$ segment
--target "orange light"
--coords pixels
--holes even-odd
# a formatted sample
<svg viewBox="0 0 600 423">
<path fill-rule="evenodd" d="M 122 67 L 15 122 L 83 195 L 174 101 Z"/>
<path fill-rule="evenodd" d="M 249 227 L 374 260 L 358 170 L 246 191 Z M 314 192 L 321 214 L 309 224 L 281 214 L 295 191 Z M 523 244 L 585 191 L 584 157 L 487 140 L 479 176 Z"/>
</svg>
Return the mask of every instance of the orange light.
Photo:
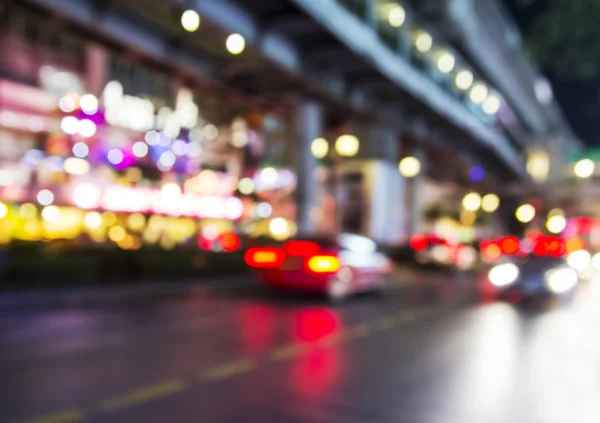
<svg viewBox="0 0 600 423">
<path fill-rule="evenodd" d="M 310 241 L 303 241 L 293 240 L 286 243 L 284 248 L 287 254 L 293 256 L 307 256 L 316 254 L 320 251 L 320 247 L 317 243 Z"/>
<path fill-rule="evenodd" d="M 565 248 L 567 254 L 570 254 L 576 251 L 582 250 L 586 250 L 586 245 L 582 239 L 576 237 L 570 239 L 566 241 Z"/>
<path fill-rule="evenodd" d="M 309 271 L 316 273 L 334 273 L 338 271 L 341 266 L 341 262 L 337 257 L 333 256 L 326 256 L 320 255 L 311 257 L 307 262 L 306 266 Z"/>
<path fill-rule="evenodd" d="M 221 246 L 225 252 L 231 252 L 235 251 L 239 248 L 240 244 L 240 239 L 236 234 L 232 233 L 226 233 L 228 234 L 224 234 L 221 238 Z"/>
<path fill-rule="evenodd" d="M 502 240 L 501 245 L 501 249 L 503 253 L 510 255 L 517 253 L 519 249 L 520 245 L 518 238 L 514 237 L 507 237 Z"/>
<path fill-rule="evenodd" d="M 282 265 L 285 260 L 285 254 L 282 249 L 272 248 L 251 248 L 246 252 L 245 257 L 245 261 L 249 266 L 254 267 L 278 267 Z"/>
<path fill-rule="evenodd" d="M 496 244 L 488 244 L 483 251 L 484 256 L 489 260 L 494 261 L 500 258 L 502 254 L 502 251 L 500 247 Z"/>
</svg>

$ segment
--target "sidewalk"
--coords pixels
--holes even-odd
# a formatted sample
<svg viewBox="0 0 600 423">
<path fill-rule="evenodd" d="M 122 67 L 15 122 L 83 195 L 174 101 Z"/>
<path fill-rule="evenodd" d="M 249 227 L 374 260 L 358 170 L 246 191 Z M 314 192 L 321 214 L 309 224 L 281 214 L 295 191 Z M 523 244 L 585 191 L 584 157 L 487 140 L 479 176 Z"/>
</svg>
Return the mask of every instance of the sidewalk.
<svg viewBox="0 0 600 423">
<path fill-rule="evenodd" d="M 224 285 L 228 287 L 249 284 L 253 280 L 247 275 L 237 275 L 235 276 L 224 276 L 207 279 L 198 279 L 186 281 L 174 281 L 154 282 L 106 286 L 97 286 L 81 288 L 72 288 L 20 291 L 16 291 L 0 293 L 0 312 L 12 309 L 23 309 L 27 308 L 60 306 L 78 304 L 89 304 L 128 300 L 132 300 L 170 295 L 182 295 L 189 294 L 206 287 L 218 287 Z"/>
</svg>

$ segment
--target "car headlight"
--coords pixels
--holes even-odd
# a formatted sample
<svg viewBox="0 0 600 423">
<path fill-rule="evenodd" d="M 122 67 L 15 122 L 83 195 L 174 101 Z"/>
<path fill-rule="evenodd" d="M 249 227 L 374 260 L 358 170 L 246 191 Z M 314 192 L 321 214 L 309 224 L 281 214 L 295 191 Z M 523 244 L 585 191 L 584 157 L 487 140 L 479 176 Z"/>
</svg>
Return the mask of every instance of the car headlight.
<svg viewBox="0 0 600 423">
<path fill-rule="evenodd" d="M 498 287 L 504 287 L 510 285 L 516 281 L 519 276 L 519 268 L 515 264 L 511 263 L 504 264 L 498 265 L 491 269 L 488 275 L 490 282 L 494 285 Z"/>
<path fill-rule="evenodd" d="M 546 277 L 547 287 L 554 293 L 559 294 L 567 292 L 575 287 L 578 281 L 578 277 L 577 273 L 573 268 L 564 267 L 548 272 Z"/>
</svg>

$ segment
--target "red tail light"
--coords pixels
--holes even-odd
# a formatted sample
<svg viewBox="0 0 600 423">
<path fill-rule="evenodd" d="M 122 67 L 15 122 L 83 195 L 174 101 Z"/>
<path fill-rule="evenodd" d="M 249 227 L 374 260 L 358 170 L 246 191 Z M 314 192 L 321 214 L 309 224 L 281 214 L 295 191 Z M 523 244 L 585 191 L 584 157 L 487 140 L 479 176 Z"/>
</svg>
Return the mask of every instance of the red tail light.
<svg viewBox="0 0 600 423">
<path fill-rule="evenodd" d="M 305 266 L 308 271 L 321 274 L 324 273 L 336 273 L 340 269 L 341 265 L 339 258 L 329 255 L 316 255 L 308 259 Z"/>
<path fill-rule="evenodd" d="M 279 267 L 285 262 L 285 253 L 282 249 L 276 248 L 250 248 L 245 255 L 245 261 L 249 266 L 259 268 Z"/>
<path fill-rule="evenodd" d="M 285 244 L 284 248 L 287 254 L 291 256 L 308 256 L 318 254 L 320 250 L 320 246 L 316 243 L 311 241 L 301 241 L 295 240 L 293 241 L 289 241 Z"/>
<path fill-rule="evenodd" d="M 483 249 L 483 253 L 486 258 L 493 261 L 497 260 L 501 257 L 502 253 L 501 249 L 498 245 L 494 243 L 490 243 Z"/>
<path fill-rule="evenodd" d="M 428 246 L 429 242 L 426 236 L 422 234 L 414 234 L 410 240 L 410 244 L 413 249 L 417 251 L 421 251 L 425 250 Z"/>
<path fill-rule="evenodd" d="M 237 250 L 240 246 L 240 239 L 236 234 L 232 233 L 227 233 L 222 236 L 220 242 L 221 242 L 221 246 L 225 252 L 232 252 Z"/>
<path fill-rule="evenodd" d="M 520 247 L 520 242 L 518 238 L 514 237 L 505 237 L 501 242 L 500 247 L 503 253 L 506 254 L 510 255 L 514 254 L 518 252 Z"/>
</svg>

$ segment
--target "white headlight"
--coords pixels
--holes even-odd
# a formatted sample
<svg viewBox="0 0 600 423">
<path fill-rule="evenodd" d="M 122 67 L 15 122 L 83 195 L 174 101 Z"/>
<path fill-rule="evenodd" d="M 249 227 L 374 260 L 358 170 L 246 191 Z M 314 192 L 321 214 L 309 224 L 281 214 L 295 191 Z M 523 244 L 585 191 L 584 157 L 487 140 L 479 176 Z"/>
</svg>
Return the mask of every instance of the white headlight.
<svg viewBox="0 0 600 423">
<path fill-rule="evenodd" d="M 491 269 L 488 275 L 490 282 L 494 285 L 498 287 L 502 287 L 507 286 L 515 282 L 519 275 L 519 271 L 518 267 L 514 264 L 510 263 L 498 265 Z"/>
<path fill-rule="evenodd" d="M 547 283 L 548 287 L 552 292 L 557 294 L 564 293 L 570 290 L 576 286 L 578 279 L 576 271 L 570 268 L 565 267 L 556 270 L 550 271 L 547 276 Z"/>
<path fill-rule="evenodd" d="M 584 250 L 579 250 L 570 254 L 567 258 L 567 262 L 569 266 L 576 270 L 582 270 L 586 268 L 590 264 L 591 260 L 590 253 Z"/>
</svg>

